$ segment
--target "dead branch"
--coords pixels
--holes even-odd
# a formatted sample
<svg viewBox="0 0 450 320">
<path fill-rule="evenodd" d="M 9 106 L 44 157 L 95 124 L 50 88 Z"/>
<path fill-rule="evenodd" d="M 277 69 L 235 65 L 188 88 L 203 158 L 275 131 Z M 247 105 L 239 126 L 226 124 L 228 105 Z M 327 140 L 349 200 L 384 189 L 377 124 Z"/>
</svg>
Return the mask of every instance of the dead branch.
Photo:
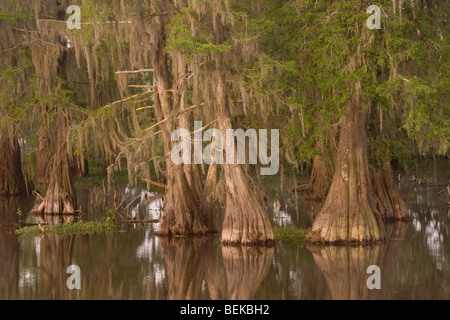
<svg viewBox="0 0 450 320">
<path fill-rule="evenodd" d="M 143 202 L 146 203 L 151 202 L 158 199 L 162 198 L 166 195 L 164 194 L 158 194 L 160 195 L 153 196 L 149 198 L 144 200 Z"/>
<path fill-rule="evenodd" d="M 148 179 L 142 178 L 141 180 L 147 183 L 151 183 L 150 184 L 160 188 L 167 189 L 167 185 L 153 181 Z"/>
<path fill-rule="evenodd" d="M 123 224 L 146 224 L 153 223 L 157 223 L 160 221 L 157 219 L 153 220 L 125 220 L 119 221 L 116 223 Z"/>
<path fill-rule="evenodd" d="M 143 88 L 153 89 L 157 88 L 155 86 L 147 85 L 128 85 L 129 88 Z"/>
<path fill-rule="evenodd" d="M 120 71 L 116 71 L 115 74 L 134 74 L 146 72 L 153 72 L 153 69 L 141 69 L 139 70 L 128 70 Z"/>
</svg>

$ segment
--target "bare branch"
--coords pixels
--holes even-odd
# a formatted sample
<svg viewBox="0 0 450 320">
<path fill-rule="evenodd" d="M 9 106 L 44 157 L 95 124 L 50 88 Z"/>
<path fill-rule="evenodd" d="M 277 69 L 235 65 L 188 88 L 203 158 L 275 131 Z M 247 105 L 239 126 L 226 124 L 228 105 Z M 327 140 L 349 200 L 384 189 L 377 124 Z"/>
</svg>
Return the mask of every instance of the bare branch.
<svg viewBox="0 0 450 320">
<path fill-rule="evenodd" d="M 139 70 L 134 70 L 130 71 L 128 70 L 120 71 L 116 71 L 115 74 L 134 74 L 146 72 L 153 72 L 153 69 L 141 69 Z"/>
</svg>

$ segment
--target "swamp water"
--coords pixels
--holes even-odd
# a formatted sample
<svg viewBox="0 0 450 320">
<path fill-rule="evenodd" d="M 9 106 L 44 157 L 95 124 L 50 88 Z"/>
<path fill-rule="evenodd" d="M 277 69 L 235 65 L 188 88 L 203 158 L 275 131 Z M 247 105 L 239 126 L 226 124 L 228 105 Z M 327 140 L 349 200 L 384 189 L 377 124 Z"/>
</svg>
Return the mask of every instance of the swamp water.
<svg viewBox="0 0 450 320">
<path fill-rule="evenodd" d="M 439 187 L 428 183 L 433 178 L 426 173 L 419 174 L 420 178 L 404 177 L 400 185 L 402 196 L 406 203 L 411 222 L 387 225 L 388 240 L 380 245 L 340 247 L 312 247 L 277 241 L 274 248 L 261 248 L 221 247 L 219 236 L 200 238 L 158 238 L 154 234 L 159 224 L 122 224 L 112 233 L 55 236 L 51 235 L 18 237 L 10 225 L 19 222 L 18 209 L 28 213 L 34 202 L 14 198 L 0 200 L 0 299 L 299 299 L 450 299 L 450 207 L 436 195 L 450 179 L 450 172 L 439 174 Z M 281 192 L 278 184 L 267 183 L 268 196 L 267 210 L 275 226 L 295 225 L 304 228 L 311 228 L 311 217 L 321 208 L 318 203 L 308 202 L 294 196 L 290 190 L 294 184 L 292 179 Z M 124 193 L 127 199 L 137 199 L 126 210 L 128 215 L 140 220 L 159 219 L 161 200 L 145 202 L 145 196 L 140 190 L 126 189 Z M 92 189 L 79 189 L 79 204 L 83 206 L 82 221 L 98 220 L 104 217 L 106 203 L 90 197 Z M 369 265 L 379 265 L 381 272 L 381 290 L 368 290 L 366 283 L 369 276 L 366 272 Z M 71 275 L 65 272 L 70 265 L 79 265 L 81 273 L 81 290 L 68 290 L 66 282 Z M 284 208 L 279 212 L 276 199 L 280 199 Z M 37 222 L 34 217 L 24 216 L 27 222 Z"/>
</svg>

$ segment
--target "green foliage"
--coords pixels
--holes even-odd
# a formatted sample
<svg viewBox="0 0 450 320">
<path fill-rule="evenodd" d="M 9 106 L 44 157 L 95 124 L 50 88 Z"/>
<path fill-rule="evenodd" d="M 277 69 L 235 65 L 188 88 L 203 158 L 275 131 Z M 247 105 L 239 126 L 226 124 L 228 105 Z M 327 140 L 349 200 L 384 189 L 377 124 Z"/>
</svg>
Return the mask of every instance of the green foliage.
<svg viewBox="0 0 450 320">
<path fill-rule="evenodd" d="M 295 226 L 288 226 L 286 227 L 273 227 L 273 231 L 275 240 L 277 241 L 281 241 L 299 245 L 304 245 L 306 238 L 310 231 L 309 229 L 301 229 Z"/>
<path fill-rule="evenodd" d="M 281 73 L 268 72 L 262 81 L 257 64 L 249 71 L 248 79 L 258 79 L 254 86 L 283 91 L 285 106 L 290 109 L 291 118 L 288 123 L 278 123 L 284 125 L 288 143 L 283 148 L 295 150 L 296 160 L 307 159 L 315 154 L 316 142 L 330 137 L 330 130 L 348 110 L 350 100 L 358 94 L 355 88 L 356 83 L 361 83 L 362 104 L 357 107 L 370 113 L 370 137 L 375 156 L 395 153 L 394 146 L 403 145 L 406 139 L 414 140 L 421 152 L 437 151 L 442 154 L 448 152 L 449 144 L 449 51 L 447 15 L 448 3 L 435 3 L 430 7 L 412 6 L 410 2 L 405 2 L 401 15 L 398 7 L 394 13 L 391 0 L 378 2 L 383 12 L 381 30 L 368 30 L 365 25 L 367 19 L 366 8 L 373 3 L 367 1 L 269 1 L 265 4 L 271 8 L 260 20 L 259 27 L 263 36 L 259 38 L 265 53 L 273 59 L 274 66 L 277 62 L 288 67 L 278 69 Z"/>
<path fill-rule="evenodd" d="M 201 55 L 215 53 L 223 53 L 231 51 L 231 47 L 228 43 L 220 44 L 214 44 L 213 35 L 208 33 L 196 36 L 193 33 L 190 26 L 190 23 L 199 24 L 199 20 L 195 18 L 195 13 L 185 8 L 173 17 L 168 27 L 169 27 L 170 33 L 168 43 L 165 50 L 169 52 L 171 51 L 180 52 L 188 57 L 194 55 Z"/>
<path fill-rule="evenodd" d="M 369 1 L 263 0 L 232 0 L 226 3 L 218 0 L 210 9 L 206 0 L 198 1 L 160 3 L 160 8 L 151 8 L 147 2 L 121 2 L 119 7 L 110 0 L 82 0 L 82 29 L 60 34 L 72 39 L 72 45 L 67 58 L 67 79 L 58 78 L 54 69 L 48 77 L 34 70 L 40 47 L 47 54 L 60 45 L 50 34 L 36 28 L 35 18 L 54 20 L 55 8 L 24 9 L 9 0 L 0 7 L 0 23 L 9 29 L 8 44 L 0 48 L 13 51 L 1 52 L 0 63 L 0 127 L 14 126 L 30 145 L 36 146 L 36 129 L 44 124 L 49 125 L 57 111 L 63 109 L 76 126 L 71 138 L 81 140 L 72 144 L 77 152 L 105 163 L 113 161 L 121 151 L 130 154 L 137 150 L 151 149 L 151 158 L 164 157 L 160 138 L 149 139 L 157 130 L 144 130 L 157 123 L 155 111 L 145 107 L 155 104 L 151 92 L 145 93 L 139 88 L 127 88 L 131 84 L 152 84 L 152 73 L 114 75 L 114 71 L 148 68 L 148 37 L 150 32 L 145 25 L 156 9 L 164 12 L 162 18 L 167 25 L 167 44 L 165 48 L 170 67 L 177 56 L 182 55 L 190 70 L 195 69 L 188 85 L 188 104 L 198 104 L 213 97 L 213 93 L 206 93 L 198 73 L 210 70 L 220 65 L 227 77 L 228 92 L 236 123 L 245 128 L 279 128 L 282 136 L 281 146 L 287 160 L 295 165 L 321 153 L 317 143 L 324 140 L 331 151 L 338 137 L 339 119 L 349 112 L 349 104 L 357 95 L 362 97 L 357 108 L 369 114 L 369 147 L 372 162 L 379 162 L 393 156 L 404 159 L 414 148 L 423 153 L 447 153 L 450 145 L 450 109 L 448 88 L 450 84 L 450 55 L 448 17 L 448 1 L 416 2 L 404 1 L 401 14 L 399 8 L 394 9 L 392 1 L 383 0 L 373 3 Z M 382 30 L 368 30 L 365 24 L 368 17 L 366 10 L 371 3 L 382 7 Z M 134 154 L 133 158 L 141 167 L 147 161 Z M 214 25 L 226 25 L 218 37 Z M 136 94 L 136 99 L 122 96 Z M 136 34 L 127 34 L 128 30 L 135 30 Z M 127 22 L 115 25 L 115 21 Z"/>
<path fill-rule="evenodd" d="M 105 221 L 108 222 L 115 224 L 117 220 L 116 215 L 116 213 L 112 210 L 107 207 L 106 210 L 106 216 Z"/>
<path fill-rule="evenodd" d="M 85 234 L 107 232 L 112 232 L 116 227 L 116 223 L 110 222 L 93 221 L 91 222 L 79 222 L 63 224 L 59 224 L 50 226 L 42 225 L 42 227 L 44 230 L 44 234 L 62 235 L 77 234 Z M 14 232 L 18 235 L 24 235 L 35 236 L 41 234 L 38 226 L 32 226 L 18 229 Z"/>
<path fill-rule="evenodd" d="M 105 218 L 101 221 L 91 221 L 87 222 L 81 221 L 69 223 L 63 223 L 49 226 L 45 225 L 41 225 L 44 231 L 44 234 L 65 235 L 70 234 L 85 234 L 105 232 L 112 232 L 116 228 L 117 222 L 116 215 L 114 211 L 106 207 Z M 22 228 L 16 230 L 16 235 L 30 235 L 34 236 L 42 233 L 39 226 L 31 226 Z"/>
<path fill-rule="evenodd" d="M 15 25 L 18 23 L 25 22 L 27 17 L 27 11 L 23 9 L 17 11 L 13 14 L 9 12 L 5 11 L 3 11 L 1 7 L 0 10 L 0 21 L 4 21 L 9 23 L 13 25 Z"/>
</svg>

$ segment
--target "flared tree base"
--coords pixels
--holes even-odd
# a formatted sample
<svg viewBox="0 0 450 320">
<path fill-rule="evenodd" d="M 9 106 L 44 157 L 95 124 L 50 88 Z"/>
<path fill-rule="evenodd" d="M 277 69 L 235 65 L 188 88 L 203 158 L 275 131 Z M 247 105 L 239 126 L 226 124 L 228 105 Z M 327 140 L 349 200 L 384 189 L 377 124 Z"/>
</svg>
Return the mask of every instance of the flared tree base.
<svg viewBox="0 0 450 320">
<path fill-rule="evenodd" d="M 226 207 L 221 240 L 222 244 L 230 246 L 237 245 L 251 246 L 255 245 L 264 246 L 273 246 L 274 242 L 274 237 L 271 225 L 266 213 L 253 192 L 248 183 L 241 167 L 237 165 L 230 165 L 225 169 L 226 181 Z"/>
<path fill-rule="evenodd" d="M 165 205 L 163 209 L 164 212 L 157 235 L 160 236 L 175 236 L 179 235 L 188 236 L 198 236 L 207 235 L 209 231 L 206 225 L 204 217 L 200 214 L 198 201 L 195 198 L 189 186 L 181 166 L 172 166 L 168 178 L 168 188 L 164 199 Z"/>
<path fill-rule="evenodd" d="M 385 239 L 384 225 L 376 204 L 376 196 L 371 181 L 367 155 L 366 134 L 367 114 L 353 110 L 348 116 L 344 116 L 341 120 L 341 132 L 338 156 L 336 161 L 334 178 L 324 206 L 314 222 L 312 231 L 306 240 L 310 243 L 339 244 L 359 244 L 379 242 Z"/>
<path fill-rule="evenodd" d="M 391 173 L 389 169 L 372 169 L 372 175 L 374 190 L 377 197 L 377 208 L 381 215 L 384 221 L 388 222 L 403 221 L 408 221 L 409 219 L 406 207 L 395 184 Z"/>
</svg>

